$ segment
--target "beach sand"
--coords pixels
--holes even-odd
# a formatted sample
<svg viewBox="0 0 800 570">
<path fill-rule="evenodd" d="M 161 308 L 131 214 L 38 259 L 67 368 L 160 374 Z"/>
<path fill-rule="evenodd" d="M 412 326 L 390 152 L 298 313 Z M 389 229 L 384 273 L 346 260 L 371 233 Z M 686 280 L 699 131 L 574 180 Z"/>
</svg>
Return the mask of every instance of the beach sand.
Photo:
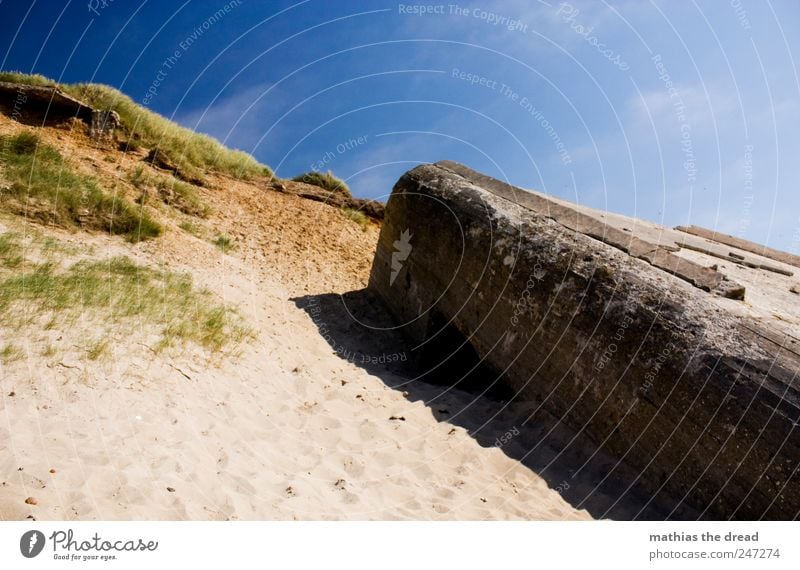
<svg viewBox="0 0 800 570">
<path fill-rule="evenodd" d="M 423 401 L 412 401 L 381 379 L 335 354 L 308 315 L 293 304 L 285 286 L 267 279 L 257 282 L 247 279 L 248 270 L 237 260 L 221 260 L 217 276 L 204 276 L 226 301 L 244 306 L 251 325 L 259 329 L 258 338 L 237 357 L 211 361 L 198 349 L 173 359 L 154 355 L 144 334 L 128 329 L 110 330 L 115 349 L 107 362 L 97 363 L 62 353 L 55 363 L 37 355 L 39 343 L 23 343 L 27 357 L 3 367 L 0 409 L 0 515 L 4 519 L 34 518 L 41 520 L 144 519 L 215 520 L 252 519 L 587 519 L 587 513 L 575 510 L 539 476 L 495 447 L 484 447 L 464 429 L 439 419 Z M 437 409 L 478 411 L 494 404 L 455 391 L 437 403 Z M 31 496 L 37 505 L 24 503 Z"/>
<path fill-rule="evenodd" d="M 1 331 L 25 351 L 22 358 L 0 365 L 0 519 L 13 520 L 458 519 L 589 519 L 591 515 L 567 502 L 558 483 L 568 476 L 554 469 L 542 477 L 530 465 L 546 466 L 559 451 L 544 445 L 531 454 L 531 444 L 514 440 L 519 414 L 511 407 L 463 392 L 416 382 L 390 370 L 376 371 L 340 356 L 321 333 L 319 321 L 298 305 L 298 299 L 364 289 L 379 228 L 363 229 L 331 207 L 220 177 L 204 195 L 216 212 L 208 223 L 232 236 L 238 248 L 225 255 L 207 241 L 176 229 L 158 240 L 132 245 L 112 237 L 47 229 L 47 235 L 96 259 L 126 254 L 139 263 L 191 274 L 196 284 L 209 288 L 219 300 L 237 306 L 257 335 L 233 354 L 209 354 L 194 346 L 155 354 L 156 329 L 144 322 L 110 323 L 87 315 L 67 328 Z M 109 356 L 97 361 L 85 357 L 81 339 L 100 336 L 109 339 Z M 115 176 L 115 165 L 102 161 L 98 152 L 86 147 L 79 158 Z M 8 216 L 0 220 L 2 231 L 44 231 Z M 56 346 L 56 353 L 46 356 L 46 346 Z M 58 137 L 59 131 L 47 131 L 44 137 Z M 494 444 L 509 435 L 502 449 Z"/>
</svg>

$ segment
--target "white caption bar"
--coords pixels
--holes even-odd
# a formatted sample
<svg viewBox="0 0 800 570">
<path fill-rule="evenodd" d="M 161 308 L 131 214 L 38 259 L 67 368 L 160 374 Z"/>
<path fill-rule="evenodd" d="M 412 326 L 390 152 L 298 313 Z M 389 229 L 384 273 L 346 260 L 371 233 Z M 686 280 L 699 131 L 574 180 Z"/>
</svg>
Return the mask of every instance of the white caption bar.
<svg viewBox="0 0 800 570">
<path fill-rule="evenodd" d="M 180 568 L 192 563 L 204 568 L 283 568 L 368 569 L 459 568 L 577 568 L 581 565 L 620 568 L 800 568 L 798 537 L 799 523 L 766 522 L 762 523 L 494 522 L 219 522 L 8 522 L 0 524 L 0 568 Z"/>
</svg>

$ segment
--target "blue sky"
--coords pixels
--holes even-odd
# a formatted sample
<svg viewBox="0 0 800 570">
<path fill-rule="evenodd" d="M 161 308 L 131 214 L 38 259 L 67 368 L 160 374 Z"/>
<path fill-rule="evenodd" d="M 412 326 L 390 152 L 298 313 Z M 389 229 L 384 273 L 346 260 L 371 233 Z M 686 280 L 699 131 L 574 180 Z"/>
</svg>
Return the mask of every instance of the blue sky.
<svg viewBox="0 0 800 570">
<path fill-rule="evenodd" d="M 691 1 L 543 2 L 515 0 L 429 4 L 386 2 L 213 0 L 142 2 L 99 0 L 74 2 L 1 0 L 0 5 L 0 68 L 40 73 L 65 82 L 91 81 L 111 84 L 157 112 L 249 152 L 287 177 L 313 168 L 330 169 L 347 180 L 356 195 L 385 199 L 397 177 L 416 164 L 450 158 L 518 184 L 592 206 L 672 225 L 695 223 L 800 254 L 800 36 L 800 4 L 795 0 L 760 2 L 749 0 Z"/>
</svg>

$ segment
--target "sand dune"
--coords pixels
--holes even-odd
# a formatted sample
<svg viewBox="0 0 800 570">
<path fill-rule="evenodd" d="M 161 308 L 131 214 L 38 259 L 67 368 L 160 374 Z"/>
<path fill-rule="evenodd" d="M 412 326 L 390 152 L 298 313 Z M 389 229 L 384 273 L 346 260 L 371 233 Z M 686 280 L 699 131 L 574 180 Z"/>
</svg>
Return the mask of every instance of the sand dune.
<svg viewBox="0 0 800 570">
<path fill-rule="evenodd" d="M 196 279 L 213 287 L 220 296 L 243 307 L 261 334 L 239 357 L 209 363 L 199 351 L 173 359 L 153 356 L 141 331 L 109 330 L 117 340 L 112 359 L 100 364 L 62 354 L 57 362 L 46 362 L 29 343 L 29 357 L 3 367 L 0 445 L 0 513 L 5 520 L 33 516 L 38 519 L 433 519 L 585 519 L 588 514 L 574 509 L 540 477 L 498 449 L 484 447 L 463 428 L 438 419 L 422 401 L 411 401 L 385 381 L 334 354 L 308 315 L 289 301 L 291 291 L 273 279 L 250 280 L 251 269 L 243 261 L 217 255 L 214 271 L 196 272 Z M 494 405 L 455 391 L 440 401 L 439 409 L 461 410 Z M 24 503 L 31 496 L 37 505 Z"/>
<path fill-rule="evenodd" d="M 51 520 L 139 519 L 585 519 L 590 514 L 571 505 L 556 488 L 563 475 L 555 470 L 541 478 L 530 465 L 545 466 L 559 451 L 545 445 L 524 464 L 518 460 L 532 447 L 519 440 L 500 450 L 493 444 L 515 426 L 519 414 L 487 399 L 414 381 L 390 369 L 372 368 L 342 357 L 320 332 L 320 324 L 297 300 L 361 290 L 366 284 L 378 228 L 363 229 L 328 206 L 224 178 L 213 178 L 203 195 L 216 212 L 207 223 L 232 237 L 239 248 L 225 255 L 207 241 L 172 227 L 167 237 L 133 246 L 116 238 L 48 229 L 8 216 L 0 220 L 0 231 L 38 232 L 78 251 L 73 259 L 127 255 L 140 264 L 186 272 L 224 302 L 237 306 L 257 335 L 234 355 L 211 355 L 191 345 L 182 350 L 155 354 L 156 331 L 148 323 L 99 321 L 88 313 L 70 326 L 48 330 L 4 330 L 24 352 L 24 357 L 0 365 L 0 518 Z M 92 172 L 120 178 L 140 157 L 116 154 L 113 162 L 80 136 L 64 137 L 64 130 L 42 129 L 44 140 L 57 144 Z M 109 339 L 109 356 L 98 360 L 86 359 L 81 340 L 100 335 Z M 336 323 L 345 333 L 356 347 L 366 334 L 345 321 Z M 20 128 L 6 121 L 3 130 Z"/>
</svg>

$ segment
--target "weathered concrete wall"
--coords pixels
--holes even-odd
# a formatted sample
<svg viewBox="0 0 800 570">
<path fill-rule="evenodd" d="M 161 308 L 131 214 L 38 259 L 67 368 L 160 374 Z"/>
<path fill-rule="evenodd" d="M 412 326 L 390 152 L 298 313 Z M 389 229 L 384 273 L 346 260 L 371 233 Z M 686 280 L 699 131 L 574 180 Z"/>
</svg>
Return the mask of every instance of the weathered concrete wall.
<svg viewBox="0 0 800 570">
<path fill-rule="evenodd" d="M 50 87 L 36 86 L 5 82 L 0 82 L 0 112 L 22 123 L 38 126 L 48 125 L 61 123 L 73 118 L 80 119 L 90 125 L 92 120 L 92 108 L 55 88 Z"/>
<path fill-rule="evenodd" d="M 797 429 L 800 403 L 796 374 L 800 367 L 800 358 L 777 333 L 719 307 L 708 290 L 728 297 L 724 279 L 688 265 L 679 271 L 698 272 L 698 283 L 646 258 L 630 255 L 602 233 L 591 238 L 575 228 L 568 211 L 554 212 L 547 201 L 531 205 L 529 194 L 449 162 L 417 167 L 399 179 L 388 202 L 369 287 L 383 298 L 404 333 L 418 346 L 417 351 L 445 361 L 447 354 L 437 354 L 437 339 L 456 328 L 489 367 L 521 398 L 533 400 L 637 471 L 655 499 L 665 504 L 684 505 L 708 518 L 793 519 L 800 513 L 800 440 Z M 650 251 L 662 260 L 668 251 Z M 678 507 L 673 516 L 687 516 Z"/>
<path fill-rule="evenodd" d="M 91 137 L 98 140 L 105 139 L 112 139 L 115 131 L 121 124 L 121 120 L 119 115 L 116 111 L 110 110 L 93 110 L 91 115 L 90 134 Z"/>
<path fill-rule="evenodd" d="M 56 125 L 65 123 L 72 119 L 80 119 L 89 126 L 89 135 L 96 140 L 113 139 L 115 129 L 121 125 L 120 116 L 116 111 L 95 109 L 61 91 L 55 87 L 36 86 L 6 82 L 0 82 L 0 112 L 19 122 L 35 126 Z"/>
</svg>

